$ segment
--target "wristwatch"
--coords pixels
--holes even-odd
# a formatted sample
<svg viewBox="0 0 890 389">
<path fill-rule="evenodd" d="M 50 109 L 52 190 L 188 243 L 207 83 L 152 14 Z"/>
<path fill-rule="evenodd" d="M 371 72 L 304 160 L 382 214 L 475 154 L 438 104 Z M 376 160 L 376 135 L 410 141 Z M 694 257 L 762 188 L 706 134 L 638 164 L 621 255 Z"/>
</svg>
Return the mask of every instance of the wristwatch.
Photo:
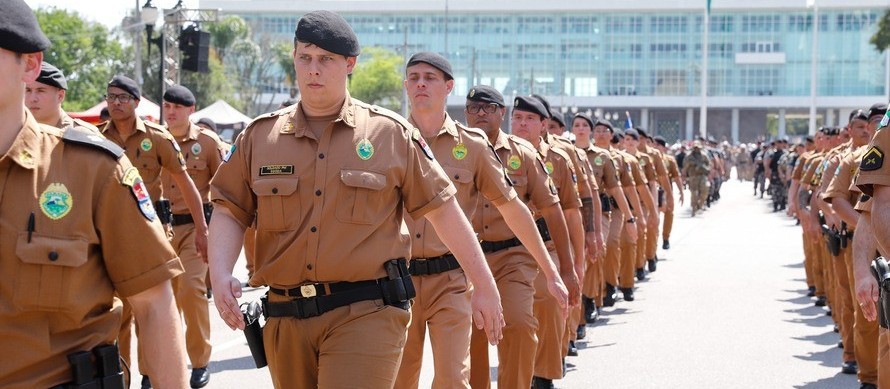
<svg viewBox="0 0 890 389">
<path fill-rule="evenodd" d="M 626 223 L 635 223 L 636 219 L 635 217 L 632 217 L 628 219 L 627 218 Z"/>
</svg>

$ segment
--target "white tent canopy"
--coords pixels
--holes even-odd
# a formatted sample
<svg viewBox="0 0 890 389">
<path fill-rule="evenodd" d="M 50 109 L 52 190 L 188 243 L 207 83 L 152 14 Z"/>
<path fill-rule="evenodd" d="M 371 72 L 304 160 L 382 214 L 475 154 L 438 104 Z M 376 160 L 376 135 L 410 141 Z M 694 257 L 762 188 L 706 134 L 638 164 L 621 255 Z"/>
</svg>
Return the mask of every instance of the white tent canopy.
<svg viewBox="0 0 890 389">
<path fill-rule="evenodd" d="M 231 128 L 237 130 L 244 129 L 253 119 L 243 114 L 223 100 L 219 100 L 205 108 L 192 114 L 190 118 L 194 121 L 204 118 L 209 118 L 215 122 L 220 129 L 225 128 Z"/>
</svg>

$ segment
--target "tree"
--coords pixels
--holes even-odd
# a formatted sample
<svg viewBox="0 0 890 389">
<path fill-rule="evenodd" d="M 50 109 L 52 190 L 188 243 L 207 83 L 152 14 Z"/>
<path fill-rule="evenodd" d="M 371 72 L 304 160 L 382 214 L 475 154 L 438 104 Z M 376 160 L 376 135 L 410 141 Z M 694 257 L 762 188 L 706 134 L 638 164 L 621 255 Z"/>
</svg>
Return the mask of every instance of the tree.
<svg viewBox="0 0 890 389">
<path fill-rule="evenodd" d="M 402 64 L 402 57 L 389 50 L 377 47 L 363 49 L 362 57 L 369 58 L 356 66 L 350 78 L 349 87 L 351 96 L 368 103 L 378 105 L 395 110 L 399 110 L 402 91 L 402 76 L 400 72 Z"/>
<path fill-rule="evenodd" d="M 292 52 L 293 48 L 293 44 L 290 42 L 279 42 L 273 46 L 273 52 L 278 66 L 285 76 L 285 81 L 291 88 L 293 93 L 296 89 L 296 73 L 294 67 Z"/>
<path fill-rule="evenodd" d="M 63 108 L 72 111 L 81 111 L 93 106 L 101 101 L 105 93 L 107 83 L 114 74 L 127 72 L 130 68 L 131 51 L 123 47 L 117 37 L 101 24 L 85 21 L 78 13 L 54 8 L 42 8 L 35 12 L 42 29 L 52 43 L 51 47 L 44 52 L 44 60 L 58 67 L 66 77 L 68 84 L 68 92 Z"/>
<path fill-rule="evenodd" d="M 238 41 L 247 39 L 250 33 L 250 28 L 244 19 L 238 16 L 233 15 L 229 15 L 216 22 L 207 24 L 207 30 L 211 35 L 211 44 L 219 58 L 220 62 L 224 62 L 228 50 Z"/>
<path fill-rule="evenodd" d="M 879 21 L 878 26 L 878 31 L 871 37 L 870 42 L 880 53 L 890 47 L 890 10 L 887 10 Z"/>
</svg>

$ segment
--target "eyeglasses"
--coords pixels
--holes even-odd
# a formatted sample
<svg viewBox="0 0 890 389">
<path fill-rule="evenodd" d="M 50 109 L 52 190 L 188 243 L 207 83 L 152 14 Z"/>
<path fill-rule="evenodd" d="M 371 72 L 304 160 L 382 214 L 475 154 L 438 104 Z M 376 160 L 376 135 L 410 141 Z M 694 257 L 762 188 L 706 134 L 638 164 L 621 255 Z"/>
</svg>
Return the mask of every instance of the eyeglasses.
<svg viewBox="0 0 890 389">
<path fill-rule="evenodd" d="M 491 114 L 497 112 L 499 105 L 493 103 L 485 105 L 467 105 L 466 108 L 467 112 L 471 114 L 478 114 L 480 110 L 484 111 L 486 113 Z"/>
<path fill-rule="evenodd" d="M 113 103 L 116 100 L 120 102 L 125 104 L 130 102 L 133 98 L 131 95 L 127 94 L 109 94 L 105 95 L 105 101 L 109 103 Z"/>
</svg>

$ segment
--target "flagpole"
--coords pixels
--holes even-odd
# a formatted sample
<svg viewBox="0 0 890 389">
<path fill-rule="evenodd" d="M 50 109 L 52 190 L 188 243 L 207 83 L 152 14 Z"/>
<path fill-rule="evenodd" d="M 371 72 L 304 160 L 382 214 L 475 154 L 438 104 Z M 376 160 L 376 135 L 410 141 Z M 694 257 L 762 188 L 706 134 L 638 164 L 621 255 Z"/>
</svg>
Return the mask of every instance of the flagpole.
<svg viewBox="0 0 890 389">
<path fill-rule="evenodd" d="M 705 139 L 707 136 L 707 101 L 708 79 L 709 45 L 709 36 L 710 0 L 707 0 L 705 9 L 703 37 L 702 54 L 701 85 L 700 127 L 699 128 L 699 135 Z"/>
<path fill-rule="evenodd" d="M 813 7 L 813 25 L 811 62 L 810 89 L 809 127 L 808 132 L 811 135 L 815 135 L 816 131 L 817 121 L 816 99 L 817 91 L 818 38 L 818 31 L 820 27 L 820 24 L 818 12 L 818 7 L 815 0 L 808 0 L 808 7 Z"/>
</svg>

